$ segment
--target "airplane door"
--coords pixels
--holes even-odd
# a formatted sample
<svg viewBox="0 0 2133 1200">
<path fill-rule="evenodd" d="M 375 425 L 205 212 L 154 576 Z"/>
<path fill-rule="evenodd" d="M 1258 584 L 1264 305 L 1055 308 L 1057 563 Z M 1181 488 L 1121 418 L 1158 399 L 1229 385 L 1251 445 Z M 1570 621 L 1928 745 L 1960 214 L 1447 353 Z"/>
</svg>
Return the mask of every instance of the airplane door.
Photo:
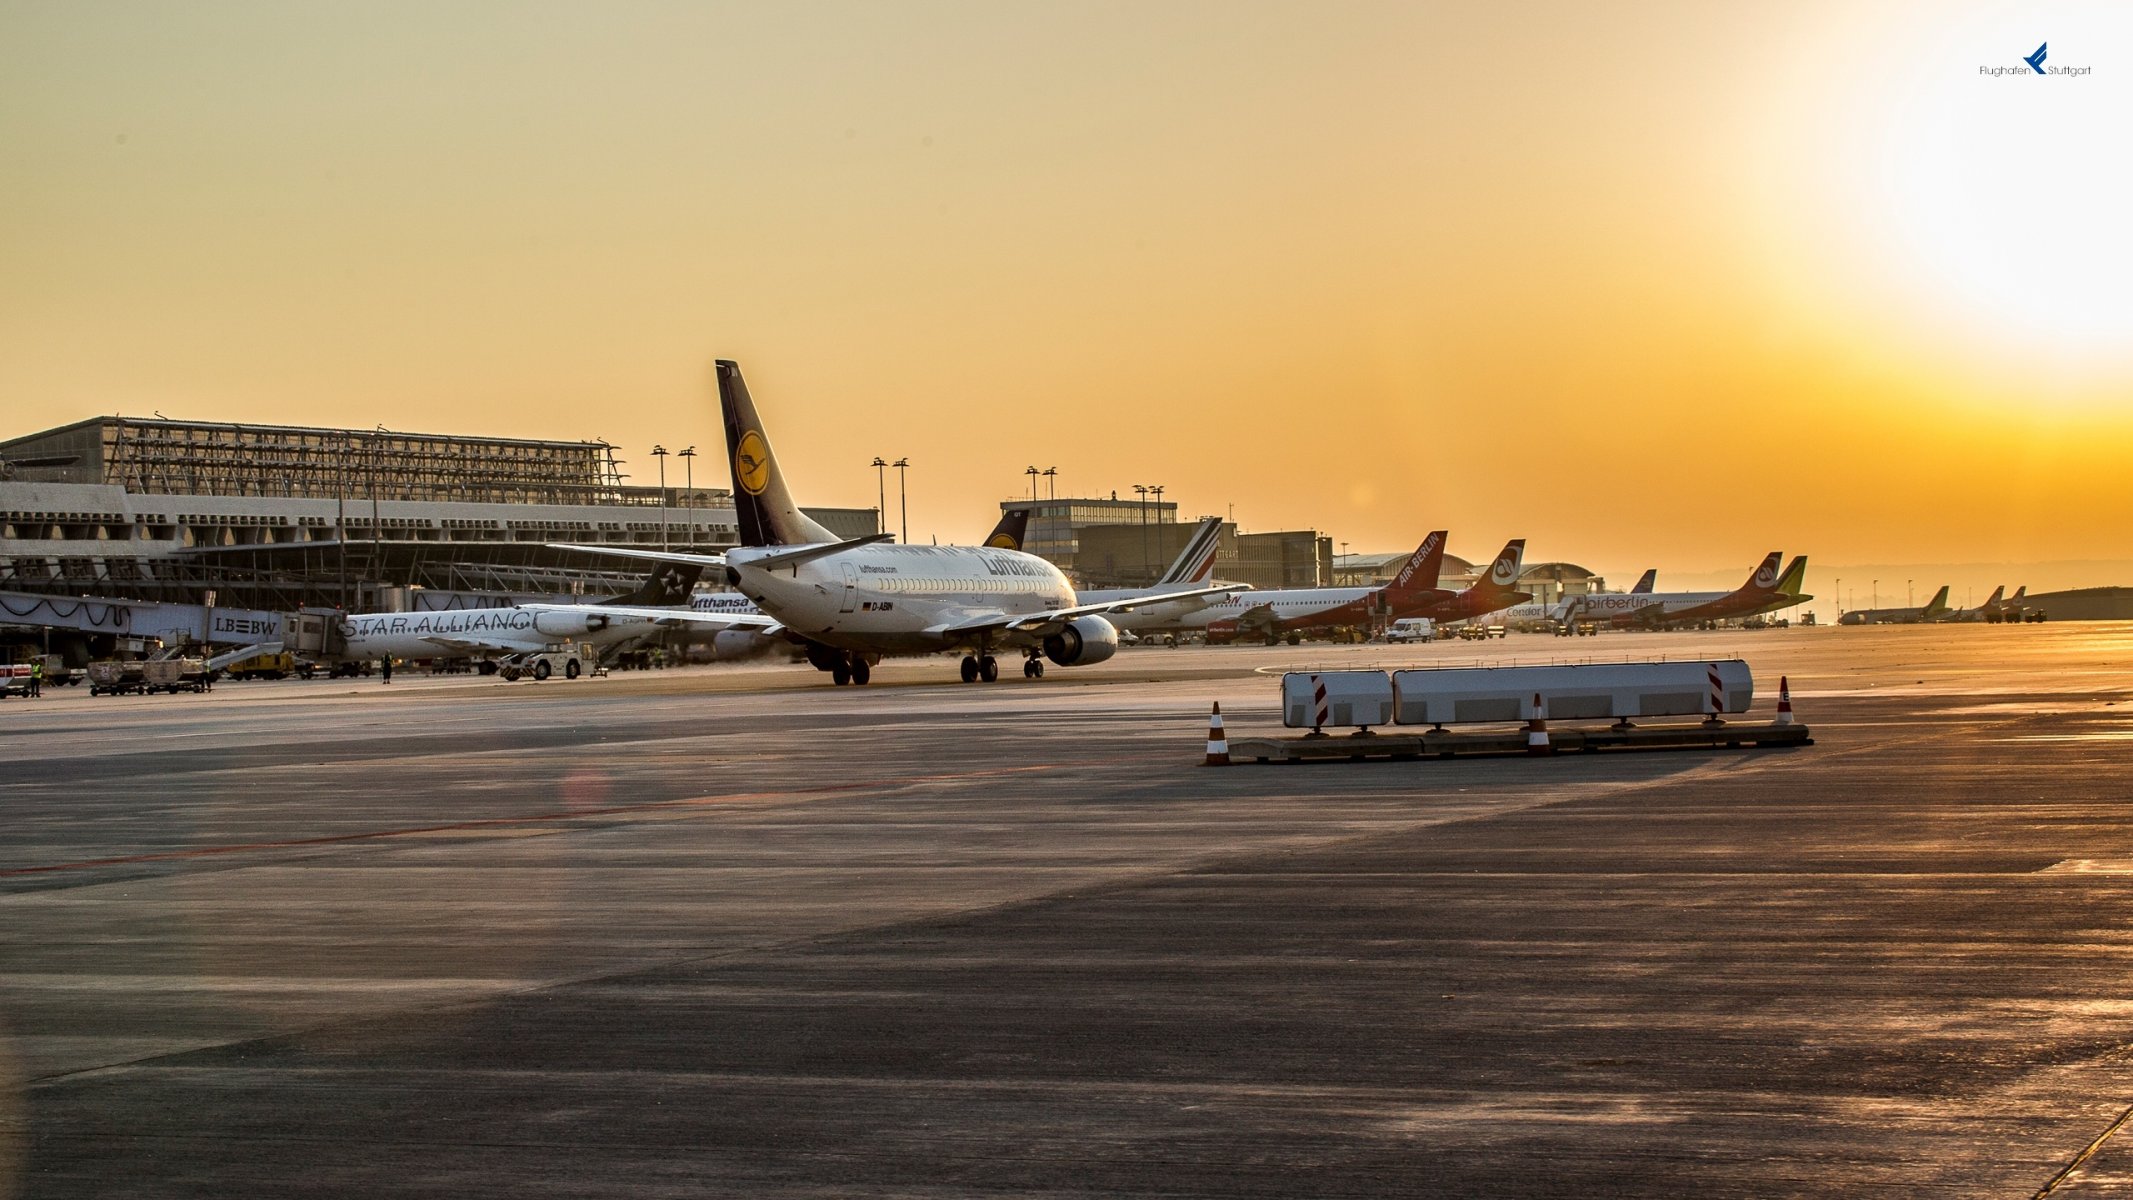
<svg viewBox="0 0 2133 1200">
<path fill-rule="evenodd" d="M 856 567 L 848 562 L 841 564 L 844 584 L 840 613 L 851 613 L 855 611 L 856 603 L 857 577 Z"/>
</svg>

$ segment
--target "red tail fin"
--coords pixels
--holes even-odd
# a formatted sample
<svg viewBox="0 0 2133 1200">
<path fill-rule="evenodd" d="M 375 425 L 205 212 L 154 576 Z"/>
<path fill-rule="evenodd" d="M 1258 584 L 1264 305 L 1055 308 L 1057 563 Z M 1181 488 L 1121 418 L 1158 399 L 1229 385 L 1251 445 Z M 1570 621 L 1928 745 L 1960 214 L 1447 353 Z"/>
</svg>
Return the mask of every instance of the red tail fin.
<svg viewBox="0 0 2133 1200">
<path fill-rule="evenodd" d="M 1742 587 L 1744 591 L 1772 592 L 1777 587 L 1782 556 L 1782 551 L 1771 551 Z"/>
<path fill-rule="evenodd" d="M 1428 535 L 1389 585 L 1389 590 L 1398 593 L 1435 590 L 1437 586 L 1448 534 L 1442 529 Z"/>
</svg>

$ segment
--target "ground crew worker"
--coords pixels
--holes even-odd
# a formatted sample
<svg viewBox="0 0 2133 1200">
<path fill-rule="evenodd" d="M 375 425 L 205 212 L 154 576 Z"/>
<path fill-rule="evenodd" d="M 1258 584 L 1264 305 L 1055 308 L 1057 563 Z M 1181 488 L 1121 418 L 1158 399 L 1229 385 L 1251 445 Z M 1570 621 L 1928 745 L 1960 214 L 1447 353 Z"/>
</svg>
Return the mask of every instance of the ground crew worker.
<svg viewBox="0 0 2133 1200">
<path fill-rule="evenodd" d="M 389 684 L 392 678 L 393 660 L 389 655 L 383 658 L 382 663 L 382 680 L 384 684 Z"/>
<path fill-rule="evenodd" d="M 30 681 L 30 698 L 41 698 L 41 686 L 44 676 L 45 666 L 42 658 L 32 659 Z"/>
</svg>

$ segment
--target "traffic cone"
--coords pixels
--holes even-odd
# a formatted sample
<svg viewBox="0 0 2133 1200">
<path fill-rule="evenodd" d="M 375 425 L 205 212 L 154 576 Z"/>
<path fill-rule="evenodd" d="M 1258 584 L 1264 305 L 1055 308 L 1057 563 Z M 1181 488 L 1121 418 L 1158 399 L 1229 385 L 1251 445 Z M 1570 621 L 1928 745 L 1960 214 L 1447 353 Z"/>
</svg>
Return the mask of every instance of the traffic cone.
<svg viewBox="0 0 2133 1200">
<path fill-rule="evenodd" d="M 1534 696 L 1530 719 L 1527 726 L 1527 754 L 1536 756 L 1553 754 L 1543 709 L 1542 698 L 1537 692 Z"/>
<path fill-rule="evenodd" d="M 1779 697 L 1776 716 L 1772 723 L 1775 726 L 1792 726 L 1795 722 L 1789 692 L 1789 678 L 1781 676 Z"/>
<path fill-rule="evenodd" d="M 1226 766 L 1231 764 L 1219 701 L 1213 703 L 1210 721 L 1205 766 Z"/>
</svg>

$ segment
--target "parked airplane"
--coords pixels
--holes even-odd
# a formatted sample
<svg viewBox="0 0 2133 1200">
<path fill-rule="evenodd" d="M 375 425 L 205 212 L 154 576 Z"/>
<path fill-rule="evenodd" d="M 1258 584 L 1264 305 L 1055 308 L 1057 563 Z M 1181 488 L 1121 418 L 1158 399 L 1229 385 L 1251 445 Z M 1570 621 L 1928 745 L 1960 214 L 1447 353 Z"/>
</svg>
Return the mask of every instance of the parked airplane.
<svg viewBox="0 0 2133 1200">
<path fill-rule="evenodd" d="M 2008 622 L 2020 622 L 2033 618 L 2041 620 L 2043 616 L 2026 604 L 2026 584 L 2018 587 L 2017 591 L 1999 606 L 1998 620 Z M 1988 620 L 1995 619 L 1988 615 Z"/>
<path fill-rule="evenodd" d="M 1982 623 L 2004 613 L 2004 585 L 1998 585 L 1984 603 L 1975 607 L 1950 609 L 1931 618 L 1935 623 Z"/>
<path fill-rule="evenodd" d="M 344 617 L 340 629 L 345 648 L 330 659 L 351 663 L 382 658 L 479 657 L 546 650 L 563 645 L 588 644 L 603 648 L 656 632 L 657 621 L 682 610 L 661 611 L 664 606 L 685 606 L 703 568 L 699 564 L 670 562 L 653 569 L 639 589 L 605 602 L 581 605 L 525 604 L 508 607 L 424 612 L 361 614 Z M 626 613 L 610 610 L 615 605 L 631 606 Z"/>
<path fill-rule="evenodd" d="M 1649 594 L 1654 590 L 1656 579 L 1656 568 L 1648 568 L 1630 590 L 1630 594 Z"/>
<path fill-rule="evenodd" d="M 791 494 L 736 362 L 720 359 L 715 367 L 730 453 L 741 546 L 722 556 L 595 546 L 559 546 L 570 550 L 724 567 L 728 582 L 761 607 L 761 614 L 670 614 L 682 619 L 728 628 L 777 630 L 805 647 L 809 661 L 841 683 L 869 681 L 872 666 L 882 655 L 962 650 L 961 677 L 966 682 L 998 678 L 994 649 L 1022 650 L 1026 677 L 1041 676 L 1045 660 L 1068 667 L 1105 661 L 1116 652 L 1119 635 L 1104 615 L 1141 604 L 1185 599 L 1223 589 L 1189 589 L 1119 601 L 1080 604 L 1066 578 L 1045 559 L 1003 547 L 886 545 L 886 534 L 843 540 L 802 514 Z M 632 607 L 602 606 L 611 615 L 669 616 Z"/>
<path fill-rule="evenodd" d="M 1449 593 L 1437 588 L 1434 595 L 1418 595 L 1412 600 L 1392 599 L 1394 618 L 1427 617 L 1439 623 L 1471 620 L 1530 599 L 1532 594 L 1515 590 L 1521 571 L 1525 540 L 1521 538 L 1508 542 L 1485 574 L 1469 587 L 1458 593 Z"/>
<path fill-rule="evenodd" d="M 1924 606 L 1855 610 L 1841 614 L 1839 624 L 1850 625 L 1893 624 L 1912 624 L 1935 621 L 1948 611 L 1947 600 L 1950 588 L 1944 584 Z"/>
<path fill-rule="evenodd" d="M 1299 642 L 1305 631 L 1368 627 L 1378 618 L 1394 615 L 1398 607 L 1450 595 L 1435 586 L 1444 551 L 1446 532 L 1439 529 L 1427 536 L 1387 586 L 1292 589 L 1259 589 L 1215 600 L 1198 609 L 1171 617 L 1151 619 L 1146 629 L 1175 630 L 1205 630 L 1213 640 L 1257 635 L 1272 644 L 1285 637 Z M 1145 631 L 1142 625 L 1132 625 L 1136 632 Z"/>
<path fill-rule="evenodd" d="M 1484 615 L 1483 620 L 1489 623 L 1530 626 L 1551 623 L 1559 624 L 1569 619 L 1575 609 L 1579 596 L 1566 595 L 1554 603 L 1546 604 L 1529 602 L 1517 604 Z M 1589 593 L 1595 595 L 1647 595 L 1651 593 L 1656 580 L 1656 568 L 1646 570 L 1628 593 Z"/>
<path fill-rule="evenodd" d="M 1804 592 L 1804 578 L 1808 557 L 1801 555 L 1795 557 L 1781 575 L 1772 596 L 1762 604 L 1741 615 L 1754 616 L 1775 612 L 1810 601 L 1815 597 Z"/>
<path fill-rule="evenodd" d="M 1567 619 L 1629 627 L 1654 628 L 1742 617 L 1798 601 L 1779 602 L 1782 552 L 1771 551 L 1741 587 L 1728 592 L 1632 593 L 1594 593 L 1578 597 Z M 1804 574 L 1804 557 L 1799 566 Z"/>
<path fill-rule="evenodd" d="M 1153 587 L 1085 590 L 1077 593 L 1085 603 L 1137 599 L 1155 593 L 1210 584 L 1216 554 L 1219 548 L 1222 519 L 1218 517 L 1204 518 L 1170 567 Z M 1178 628 L 1178 620 L 1210 605 L 1253 589 L 1242 584 L 1231 588 L 1214 590 L 1186 599 L 1146 605 L 1108 618 L 1120 629 L 1134 634 Z"/>
</svg>

